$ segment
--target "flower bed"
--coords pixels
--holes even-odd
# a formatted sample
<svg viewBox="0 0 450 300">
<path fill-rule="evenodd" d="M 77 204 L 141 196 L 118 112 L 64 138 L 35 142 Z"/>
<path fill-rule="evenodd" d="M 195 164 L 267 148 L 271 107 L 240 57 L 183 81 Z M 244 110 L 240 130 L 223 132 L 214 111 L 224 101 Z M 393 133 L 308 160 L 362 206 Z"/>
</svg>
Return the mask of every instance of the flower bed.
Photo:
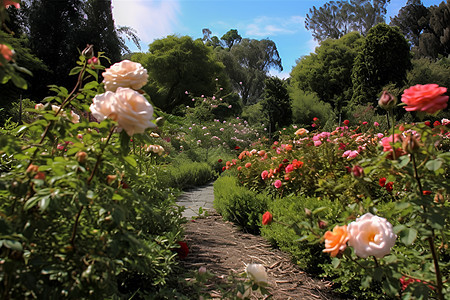
<svg viewBox="0 0 450 300">
<path fill-rule="evenodd" d="M 244 150 L 237 158 L 226 162 L 226 169 L 237 177 L 237 184 L 257 193 L 270 195 L 267 200 L 268 209 L 273 223 L 262 229 L 262 233 L 275 244 L 292 253 L 295 260 L 307 269 L 334 280 L 338 290 L 357 297 L 376 298 L 397 297 L 435 297 L 441 300 L 449 291 L 448 279 L 449 269 L 448 241 L 450 236 L 448 224 L 449 212 L 449 168 L 450 156 L 448 150 L 449 134 L 448 129 L 449 121 L 444 119 L 432 125 L 426 122 L 396 125 L 390 132 L 377 132 L 377 124 L 352 124 L 348 120 L 331 132 L 309 132 L 303 129 L 296 130 L 296 137 L 275 142 L 271 148 Z M 406 91 L 408 110 L 419 110 L 434 113 L 445 106 L 449 96 L 443 96 L 443 88 L 432 86 L 418 86 Z M 394 97 L 380 100 L 388 100 L 380 104 L 392 112 Z M 235 204 L 227 209 L 233 211 L 240 205 Z M 331 258 L 324 257 L 320 252 L 328 252 Z M 270 223 L 265 215 L 264 224 Z"/>
</svg>

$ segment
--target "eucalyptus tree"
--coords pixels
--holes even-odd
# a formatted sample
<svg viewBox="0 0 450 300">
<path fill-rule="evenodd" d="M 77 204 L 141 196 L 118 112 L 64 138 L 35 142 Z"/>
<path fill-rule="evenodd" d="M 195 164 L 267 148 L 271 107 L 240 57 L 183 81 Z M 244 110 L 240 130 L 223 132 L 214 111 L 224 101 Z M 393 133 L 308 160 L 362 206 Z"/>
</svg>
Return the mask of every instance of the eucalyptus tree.
<svg viewBox="0 0 450 300">
<path fill-rule="evenodd" d="M 264 89 L 264 82 L 268 75 L 270 69 L 283 70 L 280 57 L 276 45 L 272 40 L 266 39 L 259 40 L 244 38 L 238 43 L 233 45 L 231 49 L 224 49 L 216 48 L 216 52 L 219 59 L 225 66 L 225 70 L 229 77 L 234 90 L 240 95 L 244 105 L 256 103 L 260 100 Z"/>
<path fill-rule="evenodd" d="M 318 8 L 314 6 L 309 11 L 305 20 L 305 25 L 306 29 L 311 31 L 314 38 L 320 42 L 330 38 L 337 39 L 352 31 L 357 31 L 364 35 L 374 26 L 379 23 L 384 22 L 386 12 L 386 7 L 390 0 L 354 0 L 346 1 L 343 0 L 339 1 L 330 1 Z"/>
</svg>

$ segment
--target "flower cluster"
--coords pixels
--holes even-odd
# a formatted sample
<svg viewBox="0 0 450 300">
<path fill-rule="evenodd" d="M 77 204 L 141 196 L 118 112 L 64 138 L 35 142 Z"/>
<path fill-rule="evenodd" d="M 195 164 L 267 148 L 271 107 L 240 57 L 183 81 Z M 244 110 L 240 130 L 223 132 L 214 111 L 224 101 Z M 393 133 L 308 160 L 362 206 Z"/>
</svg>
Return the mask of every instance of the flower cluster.
<svg viewBox="0 0 450 300">
<path fill-rule="evenodd" d="M 129 136 L 139 133 L 144 133 L 145 129 L 157 127 L 151 120 L 153 120 L 153 107 L 144 96 L 134 90 L 142 87 L 146 82 L 148 77 L 147 72 L 139 63 L 128 61 L 123 61 L 113 65 L 103 73 L 106 92 L 103 94 L 97 95 L 93 98 L 93 102 L 90 107 L 93 116 L 99 121 L 109 118 L 117 122 L 119 127 L 125 130 Z"/>
<path fill-rule="evenodd" d="M 371 213 L 367 213 L 347 225 L 334 227 L 333 231 L 327 231 L 324 236 L 325 240 L 325 247 L 324 252 L 330 252 L 330 255 L 333 257 L 342 252 L 347 248 L 347 242 L 349 246 L 353 247 L 356 255 L 362 258 L 373 256 L 377 258 L 381 258 L 390 253 L 390 249 L 394 246 L 397 237 L 393 230 L 393 226 L 384 218 L 372 215 Z"/>
</svg>

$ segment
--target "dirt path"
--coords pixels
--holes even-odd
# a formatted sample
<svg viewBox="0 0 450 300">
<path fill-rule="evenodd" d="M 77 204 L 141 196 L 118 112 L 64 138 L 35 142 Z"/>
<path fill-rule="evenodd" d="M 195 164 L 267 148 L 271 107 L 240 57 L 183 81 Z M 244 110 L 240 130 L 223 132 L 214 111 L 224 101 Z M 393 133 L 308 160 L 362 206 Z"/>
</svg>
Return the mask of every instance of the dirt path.
<svg viewBox="0 0 450 300">
<path fill-rule="evenodd" d="M 220 215 L 215 212 L 212 205 L 208 205 L 208 216 L 188 221 L 185 225 L 186 241 L 189 247 L 189 254 L 183 263 L 187 269 L 196 270 L 203 266 L 215 277 L 205 287 L 213 299 L 222 299 L 221 294 L 215 287 L 220 281 L 224 282 L 231 273 L 237 275 L 243 272 L 247 263 L 259 263 L 265 265 L 269 278 L 269 290 L 273 299 L 281 299 L 285 300 L 292 299 L 339 299 L 330 292 L 330 283 L 311 278 L 292 263 L 288 254 L 272 248 L 268 242 L 262 237 L 242 232 L 232 223 L 223 221 Z M 196 198 L 200 204 L 207 202 L 212 204 L 213 199 L 204 199 L 205 194 L 211 196 L 212 184 L 184 194 L 185 199 L 189 199 L 195 203 Z M 253 296 L 253 299 L 265 298 L 260 296 Z"/>
</svg>

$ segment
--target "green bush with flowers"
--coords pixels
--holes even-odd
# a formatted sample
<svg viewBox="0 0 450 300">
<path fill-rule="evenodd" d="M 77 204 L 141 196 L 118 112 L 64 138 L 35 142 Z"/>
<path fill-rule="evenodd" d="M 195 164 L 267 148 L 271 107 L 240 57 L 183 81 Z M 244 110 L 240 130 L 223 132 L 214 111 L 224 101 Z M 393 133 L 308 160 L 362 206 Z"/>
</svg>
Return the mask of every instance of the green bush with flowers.
<svg viewBox="0 0 450 300">
<path fill-rule="evenodd" d="M 396 104 L 396 98 L 384 91 L 378 105 L 387 110 L 391 126 L 388 131 L 378 132 L 379 122 L 353 124 L 346 120 L 332 132 L 311 131 L 301 128 L 297 130 L 293 139 L 276 141 L 270 148 L 245 150 L 234 160 L 227 162 L 227 169 L 233 170 L 240 184 L 252 190 L 272 195 L 268 205 L 272 210 L 270 219 L 292 229 L 297 238 L 292 237 L 292 243 L 302 243 L 297 250 L 291 250 L 294 254 L 306 247 L 316 247 L 325 241 L 323 251 L 331 253 L 331 264 L 322 264 L 322 275 L 335 280 L 339 285 L 339 290 L 357 297 L 382 298 L 388 297 L 445 299 L 450 293 L 448 278 L 450 270 L 450 258 L 448 250 L 450 206 L 449 201 L 449 169 L 450 155 L 444 146 L 448 144 L 450 121 L 445 118 L 432 124 L 428 121 L 412 124 L 395 124 L 393 109 Z M 414 86 L 404 91 L 402 100 L 405 110 L 434 114 L 446 108 L 448 100 L 445 88 L 430 84 Z M 263 229 L 263 233 L 270 239 L 282 245 L 286 243 L 285 233 L 280 230 Z M 288 200 L 296 194 L 304 203 L 296 208 L 283 209 L 279 198 Z M 331 201 L 340 207 L 332 210 L 329 204 L 319 208 L 307 202 L 308 197 L 316 197 L 318 202 Z M 300 221 L 304 209 L 311 212 Z M 330 211 L 329 215 L 320 215 L 324 211 Z"/>
<path fill-rule="evenodd" d="M 154 294 L 164 289 L 177 264 L 179 242 L 182 238 L 181 209 L 174 205 L 175 197 L 173 190 L 158 186 L 157 171 L 154 167 L 157 157 L 151 157 L 144 142 L 149 143 L 154 141 L 147 128 L 155 128 L 156 124 L 152 122 L 154 110 L 146 96 L 134 91 L 146 83 L 147 73 L 140 65 L 129 61 L 122 61 L 106 69 L 99 63 L 108 60 L 100 53 L 95 56 L 91 45 L 81 53 L 77 66 L 69 72 L 78 78 L 72 90 L 57 86 L 50 86 L 51 95 L 28 111 L 35 116 L 32 122 L 5 131 L 0 138 L 0 154 L 6 166 L 0 174 L 0 259 L 1 263 L 0 290 L 3 299 L 18 298 L 104 298 Z M 104 83 L 99 83 L 98 71 L 103 71 Z"/>
</svg>

